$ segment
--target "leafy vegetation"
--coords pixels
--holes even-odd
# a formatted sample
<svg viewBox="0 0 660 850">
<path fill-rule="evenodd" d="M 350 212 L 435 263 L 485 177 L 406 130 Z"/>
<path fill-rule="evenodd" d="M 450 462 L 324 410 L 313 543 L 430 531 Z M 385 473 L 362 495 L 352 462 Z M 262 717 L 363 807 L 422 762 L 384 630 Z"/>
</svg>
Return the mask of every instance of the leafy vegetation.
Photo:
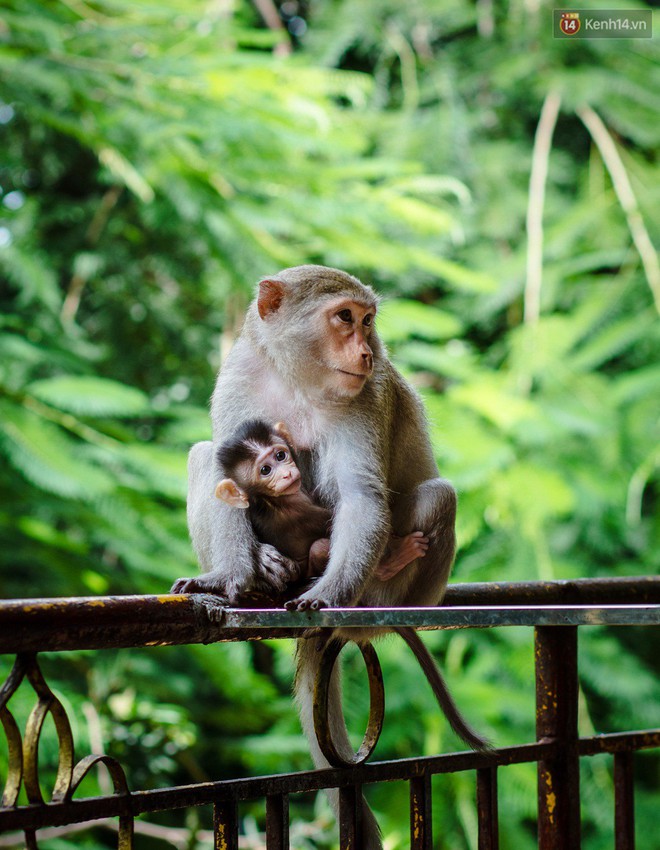
<svg viewBox="0 0 660 850">
<path fill-rule="evenodd" d="M 458 581 L 520 580 L 657 573 L 660 547 L 658 500 L 660 361 L 660 271 L 653 245 L 660 233 L 658 165 L 660 68 L 657 40 L 553 40 L 550 4 L 341 2 L 281 4 L 286 29 L 268 29 L 248 0 L 233 3 L 7 0 L 0 16 L 0 491 L 0 570 L 3 597 L 163 592 L 176 577 L 196 571 L 185 526 L 185 456 L 189 444 L 210 434 L 206 405 L 215 372 L 235 335 L 257 277 L 307 260 L 347 268 L 392 297 L 378 321 L 397 363 L 424 394 L 441 468 L 460 491 Z M 46 663 L 49 680 L 67 695 L 81 752 L 95 739 L 127 765 L 134 787 L 309 766 L 290 701 L 291 646 L 260 645 L 70 655 Z M 511 629 L 428 636 L 467 715 L 499 745 L 533 737 L 532 653 L 530 632 Z M 582 732 L 657 726 L 657 645 L 635 630 L 582 630 Z M 403 649 L 394 640 L 382 646 L 388 694 L 388 719 L 378 754 L 385 757 L 442 751 L 456 745 Z M 501 772 L 501 847 L 523 850 L 534 846 L 535 772 L 518 766 Z M 437 847 L 475 848 L 472 778 L 455 775 L 437 783 Z M 612 846 L 611 764 L 595 759 L 584 766 L 584 847 L 596 850 Z M 638 846 L 653 850 L 659 761 L 646 755 L 638 761 Z M 374 793 L 390 848 L 407 847 L 405 787 Z M 294 826 L 296 847 L 324 847 L 325 808 L 301 802 L 311 827 Z M 105 844 L 106 834 L 54 838 L 51 847 Z M 347 679 L 359 708 L 364 689 L 358 662 L 348 660 Z M 245 834 L 258 830 L 260 812 L 245 811 Z"/>
</svg>

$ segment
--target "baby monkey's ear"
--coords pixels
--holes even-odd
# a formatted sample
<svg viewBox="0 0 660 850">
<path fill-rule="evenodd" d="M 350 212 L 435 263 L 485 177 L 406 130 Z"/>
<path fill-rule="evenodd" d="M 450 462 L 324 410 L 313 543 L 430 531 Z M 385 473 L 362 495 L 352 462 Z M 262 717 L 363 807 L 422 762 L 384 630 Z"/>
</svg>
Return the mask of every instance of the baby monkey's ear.
<svg viewBox="0 0 660 850">
<path fill-rule="evenodd" d="M 215 491 L 215 496 L 225 502 L 232 507 L 242 509 L 248 509 L 249 503 L 247 493 L 243 490 L 231 479 L 224 479 L 217 484 Z"/>
<path fill-rule="evenodd" d="M 284 422 L 279 422 L 275 423 L 273 430 L 288 444 L 290 448 L 295 448 L 292 438 L 289 431 Z"/>
</svg>

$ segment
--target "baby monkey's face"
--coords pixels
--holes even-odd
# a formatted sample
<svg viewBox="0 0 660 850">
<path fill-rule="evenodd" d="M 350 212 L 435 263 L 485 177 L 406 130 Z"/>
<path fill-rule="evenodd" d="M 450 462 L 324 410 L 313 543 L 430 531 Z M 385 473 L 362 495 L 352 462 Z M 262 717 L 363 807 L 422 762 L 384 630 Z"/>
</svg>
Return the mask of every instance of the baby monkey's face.
<svg viewBox="0 0 660 850">
<path fill-rule="evenodd" d="M 293 495 L 301 489 L 301 475 L 291 455 L 289 447 L 284 442 L 278 442 L 265 448 L 261 446 L 252 468 L 252 480 L 260 492 L 273 496 Z"/>
</svg>

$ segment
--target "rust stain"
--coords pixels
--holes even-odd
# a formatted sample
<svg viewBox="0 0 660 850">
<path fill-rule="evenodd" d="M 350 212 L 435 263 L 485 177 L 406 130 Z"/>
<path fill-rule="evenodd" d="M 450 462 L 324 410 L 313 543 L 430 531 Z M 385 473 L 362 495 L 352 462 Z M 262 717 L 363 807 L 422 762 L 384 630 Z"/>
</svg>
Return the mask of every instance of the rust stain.
<svg viewBox="0 0 660 850">
<path fill-rule="evenodd" d="M 216 828 L 216 846 L 217 850 L 227 850 L 228 845 L 226 838 L 225 828 L 224 824 L 219 824 Z"/>
<path fill-rule="evenodd" d="M 419 839 L 421 830 L 420 827 L 420 823 L 421 819 L 419 811 L 416 806 L 413 812 L 413 822 L 412 829 L 413 837 L 416 841 Z"/>
<path fill-rule="evenodd" d="M 556 795 L 552 789 L 553 784 L 551 775 L 547 774 L 545 778 L 545 782 L 548 789 L 545 796 L 546 806 L 546 810 L 549 822 L 554 824 L 554 811 L 556 807 L 557 801 Z"/>
</svg>

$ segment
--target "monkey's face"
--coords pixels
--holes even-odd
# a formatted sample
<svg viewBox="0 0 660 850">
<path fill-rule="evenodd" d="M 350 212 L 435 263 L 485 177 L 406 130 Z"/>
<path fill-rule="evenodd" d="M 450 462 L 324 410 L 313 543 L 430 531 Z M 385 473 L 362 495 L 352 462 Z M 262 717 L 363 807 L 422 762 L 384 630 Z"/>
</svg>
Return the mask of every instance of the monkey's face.
<svg viewBox="0 0 660 850">
<path fill-rule="evenodd" d="M 260 334 L 266 349 L 282 375 L 286 375 L 295 388 L 312 399 L 316 405 L 324 400 L 345 401 L 358 396 L 373 373 L 374 363 L 373 347 L 380 344 L 372 329 L 377 303 L 375 293 L 355 279 L 336 270 L 312 267 L 281 271 L 277 278 L 261 280 L 256 304 L 258 317 L 262 320 Z"/>
<path fill-rule="evenodd" d="M 276 443 L 265 448 L 261 446 L 252 468 L 252 479 L 256 488 L 261 492 L 271 496 L 277 497 L 296 494 L 301 488 L 301 475 L 288 447 L 283 443 Z"/>
<path fill-rule="evenodd" d="M 360 393 L 373 372 L 373 353 L 370 342 L 376 309 L 375 304 L 363 302 L 341 297 L 330 301 L 325 304 L 320 316 L 321 324 L 319 331 L 319 360 L 325 368 L 325 384 L 328 391 L 342 397 L 354 397 Z"/>
</svg>

